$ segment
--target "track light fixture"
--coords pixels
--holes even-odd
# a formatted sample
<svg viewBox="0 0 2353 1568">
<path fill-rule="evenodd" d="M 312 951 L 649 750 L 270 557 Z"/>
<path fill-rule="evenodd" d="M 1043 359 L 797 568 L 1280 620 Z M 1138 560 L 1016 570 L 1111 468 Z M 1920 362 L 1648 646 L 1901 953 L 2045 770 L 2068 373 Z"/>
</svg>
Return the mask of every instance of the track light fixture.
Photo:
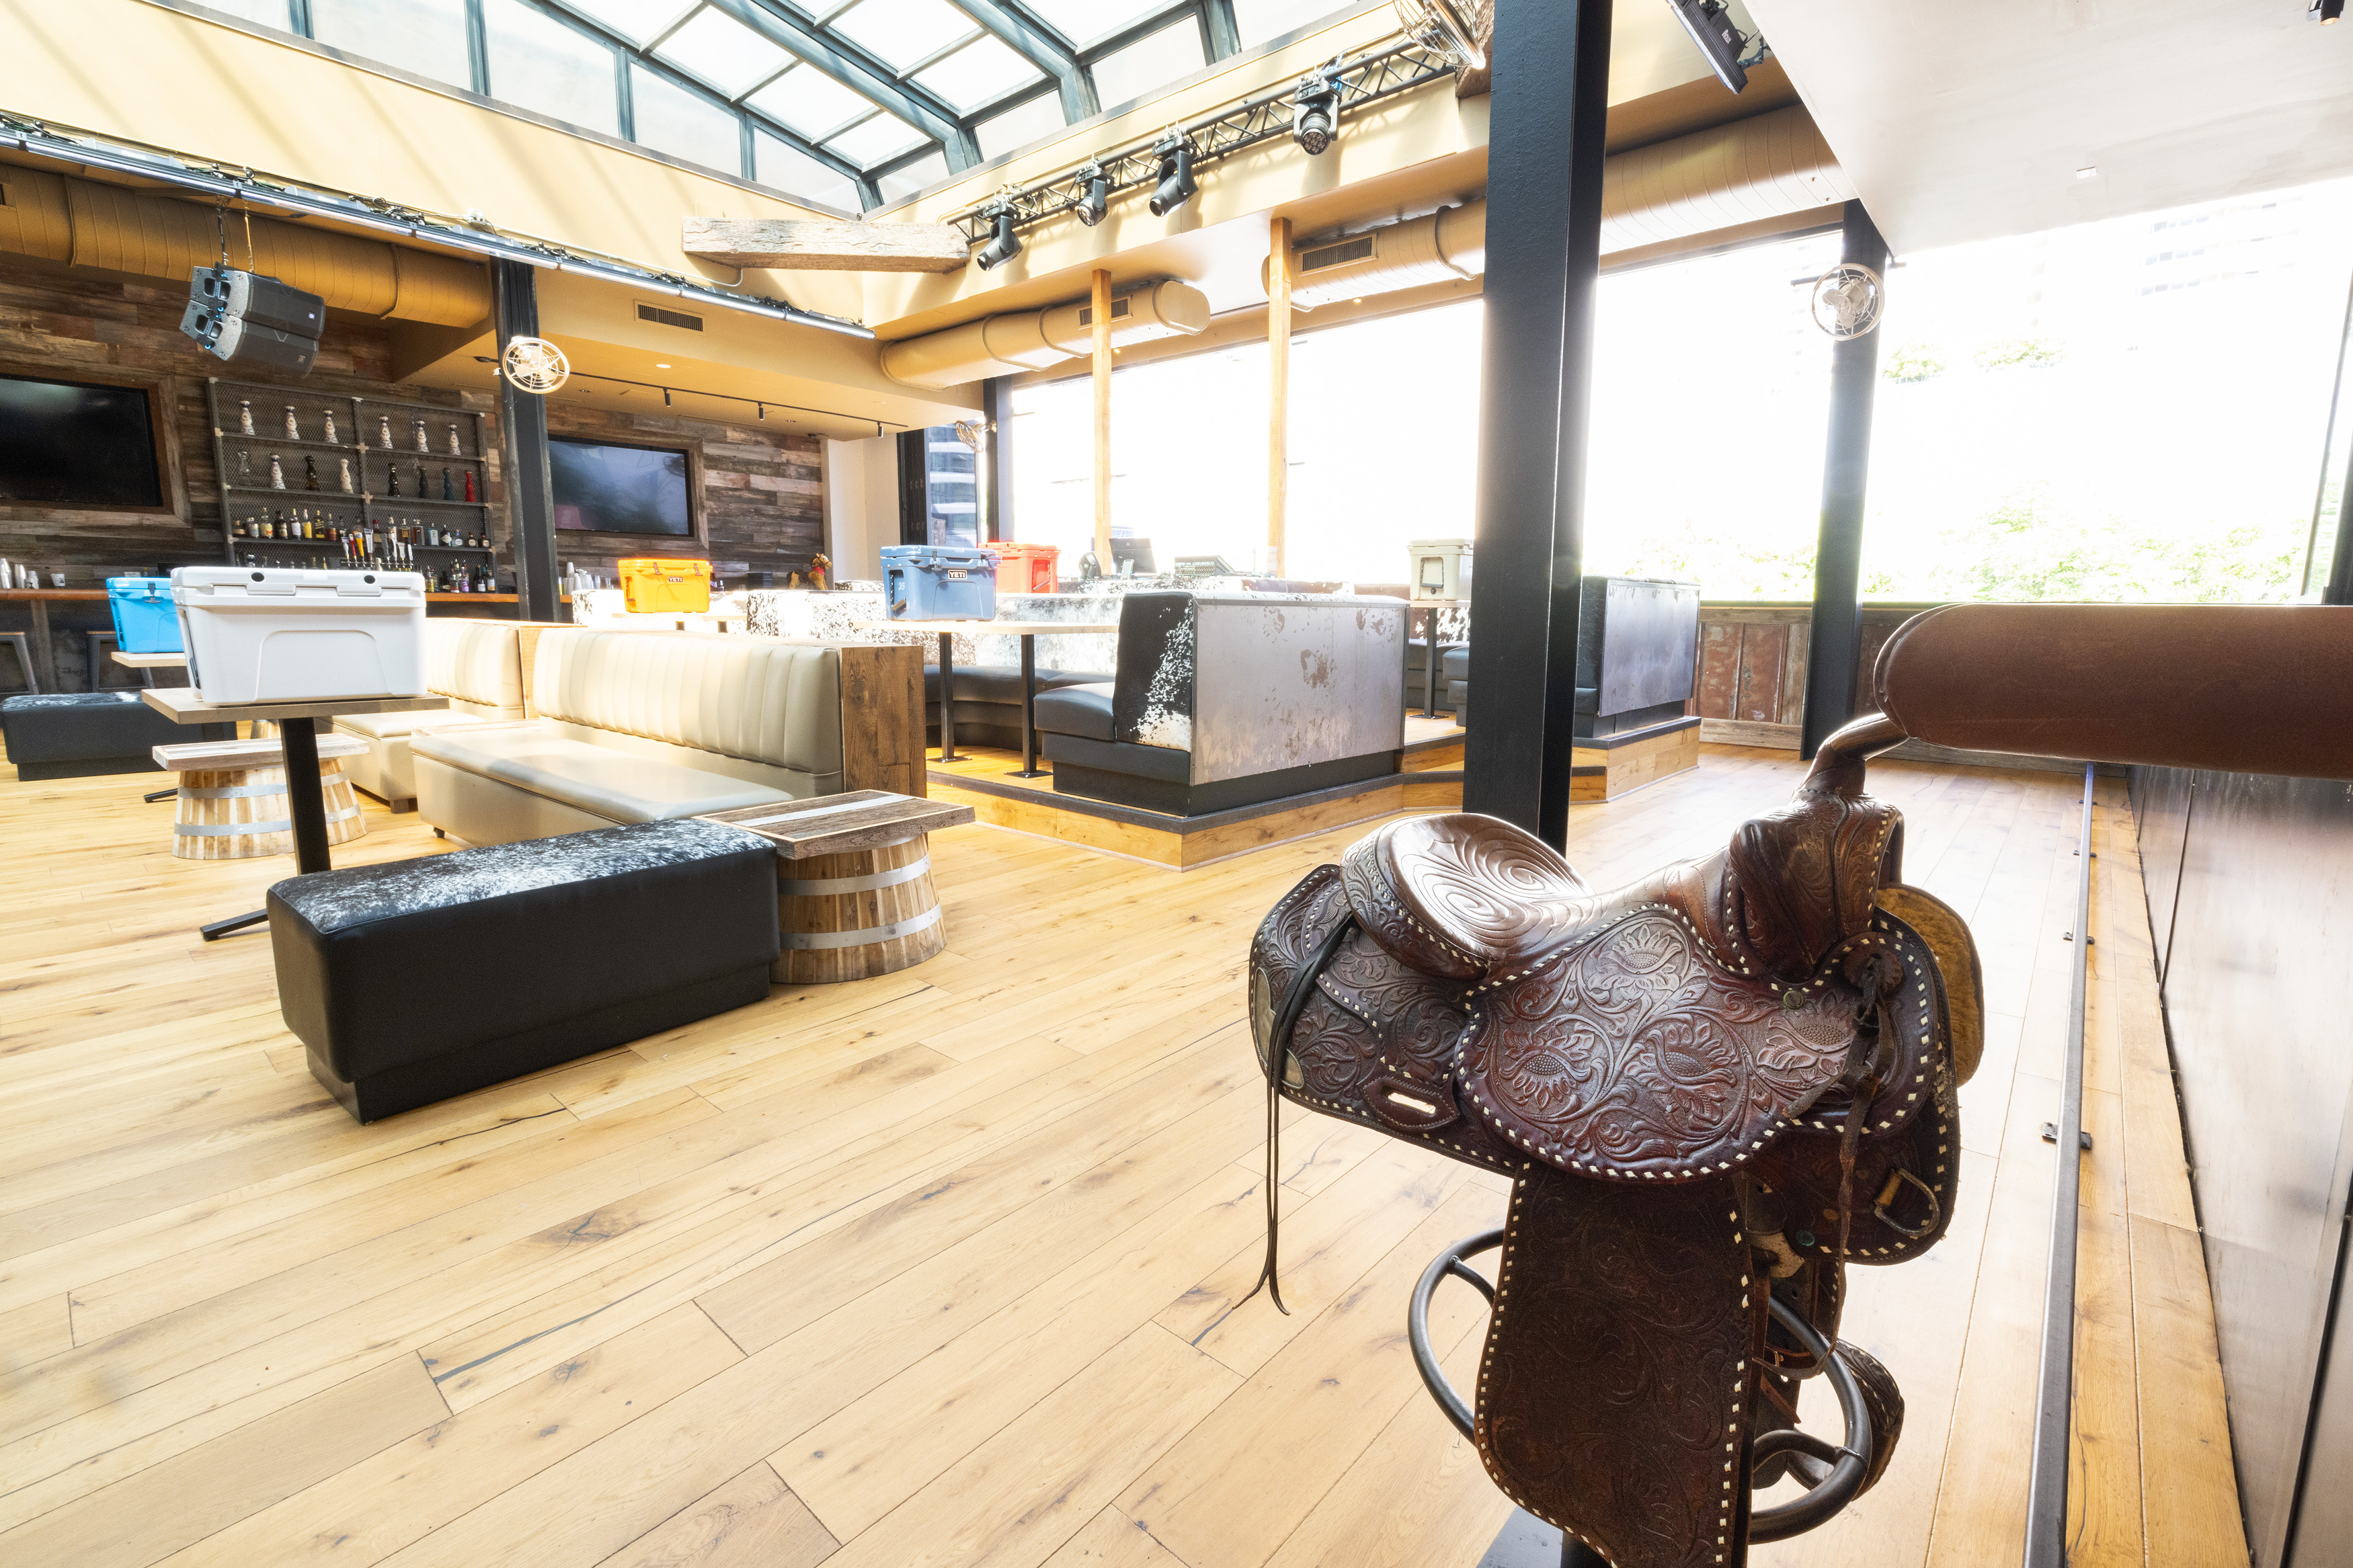
<svg viewBox="0 0 2353 1568">
<path fill-rule="evenodd" d="M 1731 19 L 1724 0 L 1666 0 L 1722 83 L 1736 95 L 1746 88 L 1747 76 L 1740 58 L 1748 41 Z"/>
<path fill-rule="evenodd" d="M 2344 0 L 2313 0 L 2307 15 L 2324 25 L 2333 24 L 2342 17 L 2344 7 Z"/>
<path fill-rule="evenodd" d="M 1293 133 L 1299 146 L 1310 155 L 1319 155 L 1330 146 L 1336 133 L 1342 84 L 1337 72 L 1338 58 L 1302 78 L 1295 89 Z"/>
<path fill-rule="evenodd" d="M 1091 227 L 1102 221 L 1107 212 L 1109 184 L 1104 169 L 1099 162 L 1091 162 L 1076 173 L 1075 179 L 1083 187 L 1084 195 L 1073 210 L 1082 225 Z"/>
<path fill-rule="evenodd" d="M 1172 128 L 1152 149 L 1158 162 L 1158 184 L 1147 205 L 1154 216 L 1165 216 L 1185 205 L 1198 191 L 1192 174 L 1193 145 L 1182 132 Z"/>
<path fill-rule="evenodd" d="M 994 237 L 977 254 L 976 258 L 982 270 L 990 270 L 1020 255 L 1023 247 L 1014 229 L 1014 217 L 1010 203 L 999 197 L 985 209 L 984 216 L 994 224 Z"/>
</svg>

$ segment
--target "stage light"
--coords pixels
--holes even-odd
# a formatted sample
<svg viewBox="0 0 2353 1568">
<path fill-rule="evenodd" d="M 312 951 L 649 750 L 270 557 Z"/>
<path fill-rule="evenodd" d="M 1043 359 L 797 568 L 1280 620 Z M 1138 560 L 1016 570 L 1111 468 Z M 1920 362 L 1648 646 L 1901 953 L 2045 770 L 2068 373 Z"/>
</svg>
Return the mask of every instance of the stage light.
<svg viewBox="0 0 2353 1568">
<path fill-rule="evenodd" d="M 2344 7 L 2344 0 L 2313 0 L 2307 16 L 2317 19 L 2324 25 L 2333 24 L 2342 17 Z"/>
<path fill-rule="evenodd" d="M 1293 137 L 1303 150 L 1311 155 L 1319 155 L 1330 146 L 1336 134 L 1341 86 L 1330 65 L 1302 77 L 1294 95 Z"/>
<path fill-rule="evenodd" d="M 1729 16 L 1724 0 L 1667 0 L 1669 4 L 1725 87 L 1737 94 L 1746 86 L 1746 75 L 1739 58 L 1747 41 Z"/>
<path fill-rule="evenodd" d="M 1158 183 L 1147 206 L 1155 216 L 1165 216 L 1182 207 L 1198 191 L 1192 174 L 1193 146 L 1182 133 L 1173 130 L 1152 148 L 1158 160 Z"/>
<path fill-rule="evenodd" d="M 1099 163 L 1090 162 L 1075 174 L 1084 193 L 1075 210 L 1079 221 L 1084 226 L 1092 226 L 1100 222 L 1107 213 L 1108 183 L 1106 174 Z"/>
<path fill-rule="evenodd" d="M 994 224 L 994 237 L 976 253 L 977 265 L 984 270 L 991 270 L 1021 254 L 1023 247 L 1015 232 L 1012 208 L 1009 203 L 1000 200 L 990 203 L 983 215 Z"/>
</svg>

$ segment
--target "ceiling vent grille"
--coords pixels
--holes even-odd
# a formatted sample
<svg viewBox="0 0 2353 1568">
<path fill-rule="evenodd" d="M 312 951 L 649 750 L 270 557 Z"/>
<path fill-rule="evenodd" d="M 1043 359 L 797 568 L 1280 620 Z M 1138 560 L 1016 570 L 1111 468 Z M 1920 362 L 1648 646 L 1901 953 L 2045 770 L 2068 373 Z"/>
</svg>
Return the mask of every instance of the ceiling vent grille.
<svg viewBox="0 0 2353 1568">
<path fill-rule="evenodd" d="M 1298 270 L 1303 274 L 1352 262 L 1373 258 L 1377 252 L 1375 235 L 1368 233 L 1332 245 L 1304 252 L 1299 257 Z"/>
<path fill-rule="evenodd" d="M 697 315 L 659 307 L 643 302 L 638 302 L 636 308 L 638 320 L 662 324 L 699 332 L 704 331 L 704 319 Z"/>
</svg>

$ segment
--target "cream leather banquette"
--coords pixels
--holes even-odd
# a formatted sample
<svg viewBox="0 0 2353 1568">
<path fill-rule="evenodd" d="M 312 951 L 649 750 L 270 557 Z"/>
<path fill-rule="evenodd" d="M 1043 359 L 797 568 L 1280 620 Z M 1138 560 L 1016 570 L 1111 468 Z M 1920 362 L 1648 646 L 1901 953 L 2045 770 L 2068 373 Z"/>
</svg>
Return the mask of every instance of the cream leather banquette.
<svg viewBox="0 0 2353 1568">
<path fill-rule="evenodd" d="M 537 635 L 528 689 L 533 717 L 518 721 L 417 726 L 410 739 L 420 813 L 438 831 L 472 844 L 488 845 L 837 793 L 844 787 L 841 649 L 832 645 L 740 636 L 562 628 Z"/>
<path fill-rule="evenodd" d="M 384 800 L 396 812 L 415 810 L 417 792 L 410 751 L 410 736 L 420 728 L 446 729 L 482 721 L 514 721 L 526 717 L 526 698 L 519 647 L 521 626 L 517 622 L 433 617 L 426 623 L 425 647 L 428 690 L 449 700 L 448 710 L 338 716 L 335 731 L 367 742 L 369 751 L 346 762 L 346 770 L 355 786 Z"/>
</svg>

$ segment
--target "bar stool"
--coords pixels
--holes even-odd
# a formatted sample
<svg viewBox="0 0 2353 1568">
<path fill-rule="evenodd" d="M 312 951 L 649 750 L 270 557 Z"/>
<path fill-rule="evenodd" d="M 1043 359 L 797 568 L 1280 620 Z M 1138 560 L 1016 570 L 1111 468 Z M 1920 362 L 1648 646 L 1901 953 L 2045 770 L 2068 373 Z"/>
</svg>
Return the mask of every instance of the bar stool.
<svg viewBox="0 0 2353 1568">
<path fill-rule="evenodd" d="M 114 689 L 105 685 L 105 676 L 112 668 L 111 655 L 118 645 L 118 634 L 111 629 L 86 632 L 88 686 L 91 691 Z M 136 675 L 144 678 L 123 684 L 153 686 L 152 672 L 141 671 Z"/>
<path fill-rule="evenodd" d="M 41 691 L 31 654 L 29 634 L 22 631 L 0 633 L 0 642 L 13 647 L 25 684 L 21 689 L 24 694 L 37 694 Z"/>
</svg>

